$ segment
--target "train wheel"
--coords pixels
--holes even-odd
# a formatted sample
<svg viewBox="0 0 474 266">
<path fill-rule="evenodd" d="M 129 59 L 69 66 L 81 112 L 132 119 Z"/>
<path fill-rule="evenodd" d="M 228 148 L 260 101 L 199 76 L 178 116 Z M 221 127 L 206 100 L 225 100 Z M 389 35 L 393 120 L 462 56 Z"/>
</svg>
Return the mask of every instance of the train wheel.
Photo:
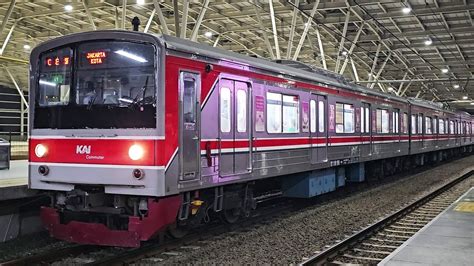
<svg viewBox="0 0 474 266">
<path fill-rule="evenodd" d="M 176 222 L 169 226 L 168 231 L 169 233 L 172 237 L 177 239 L 182 238 L 188 234 L 188 230 L 185 226 L 179 225 L 179 222 Z"/>
<path fill-rule="evenodd" d="M 234 209 L 223 210 L 223 215 L 222 213 L 223 219 L 226 223 L 232 224 L 238 221 L 241 215 L 241 209 L 239 208 L 232 208 Z"/>
</svg>

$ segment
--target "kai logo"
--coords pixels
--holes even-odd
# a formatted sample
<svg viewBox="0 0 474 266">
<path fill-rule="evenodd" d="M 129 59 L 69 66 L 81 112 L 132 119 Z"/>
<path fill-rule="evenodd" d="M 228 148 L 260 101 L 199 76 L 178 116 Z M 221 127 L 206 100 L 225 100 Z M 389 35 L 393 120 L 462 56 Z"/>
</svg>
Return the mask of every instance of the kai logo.
<svg viewBox="0 0 474 266">
<path fill-rule="evenodd" d="M 77 145 L 76 148 L 76 154 L 90 154 L 91 152 L 91 146 L 89 145 Z"/>
</svg>

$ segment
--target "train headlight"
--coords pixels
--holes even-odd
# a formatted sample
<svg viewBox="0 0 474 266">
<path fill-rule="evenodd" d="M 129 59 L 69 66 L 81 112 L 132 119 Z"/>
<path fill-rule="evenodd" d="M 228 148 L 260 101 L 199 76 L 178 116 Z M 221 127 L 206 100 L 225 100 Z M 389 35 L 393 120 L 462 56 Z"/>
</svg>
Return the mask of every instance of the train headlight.
<svg viewBox="0 0 474 266">
<path fill-rule="evenodd" d="M 48 150 L 46 146 L 42 144 L 37 144 L 35 148 L 35 155 L 40 158 L 44 157 L 47 154 Z"/>
<path fill-rule="evenodd" d="M 135 160 L 140 160 L 144 155 L 144 151 L 143 147 L 137 144 L 133 144 L 129 149 L 128 154 L 130 158 L 130 159 Z"/>
</svg>

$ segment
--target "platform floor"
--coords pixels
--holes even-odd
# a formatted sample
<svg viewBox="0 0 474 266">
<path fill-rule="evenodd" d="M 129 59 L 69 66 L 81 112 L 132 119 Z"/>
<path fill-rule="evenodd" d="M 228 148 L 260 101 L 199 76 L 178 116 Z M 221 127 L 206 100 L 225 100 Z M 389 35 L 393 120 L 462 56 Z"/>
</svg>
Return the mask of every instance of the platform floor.
<svg viewBox="0 0 474 266">
<path fill-rule="evenodd" d="M 449 207 L 419 231 L 400 247 L 382 261 L 379 265 L 474 265 L 474 186 Z"/>
<path fill-rule="evenodd" d="M 10 164 L 10 169 L 6 169 L 0 170 L 0 201 L 21 198 L 28 197 L 33 195 L 37 193 L 32 191 L 27 190 L 28 178 L 28 160 L 12 160 Z"/>
</svg>

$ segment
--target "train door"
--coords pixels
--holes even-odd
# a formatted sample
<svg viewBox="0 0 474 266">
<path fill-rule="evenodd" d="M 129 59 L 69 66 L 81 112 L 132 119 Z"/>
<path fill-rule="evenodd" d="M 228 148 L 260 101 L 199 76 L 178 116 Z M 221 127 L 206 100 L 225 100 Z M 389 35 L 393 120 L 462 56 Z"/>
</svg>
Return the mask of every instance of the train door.
<svg viewBox="0 0 474 266">
<path fill-rule="evenodd" d="M 327 100 L 326 96 L 311 94 L 310 103 L 310 124 L 311 146 L 311 164 L 327 162 L 328 139 L 327 130 Z"/>
<path fill-rule="evenodd" d="M 362 149 L 362 153 L 361 151 L 362 156 L 367 156 L 367 157 L 372 155 L 372 128 L 370 124 L 372 112 L 371 114 L 371 107 L 369 103 L 362 103 L 361 110 L 361 135 Z"/>
<path fill-rule="evenodd" d="M 219 130 L 220 134 L 219 143 L 219 175 L 222 177 L 233 175 L 249 173 L 251 170 L 251 141 L 250 104 L 249 85 L 245 82 L 227 79 L 221 79 L 219 83 Z"/>
<path fill-rule="evenodd" d="M 180 73 L 179 111 L 180 113 L 180 150 L 179 154 L 180 158 L 180 181 L 186 181 L 194 180 L 200 178 L 200 125 L 199 121 L 200 113 L 200 86 L 201 82 L 198 74 L 184 71 Z"/>
</svg>

